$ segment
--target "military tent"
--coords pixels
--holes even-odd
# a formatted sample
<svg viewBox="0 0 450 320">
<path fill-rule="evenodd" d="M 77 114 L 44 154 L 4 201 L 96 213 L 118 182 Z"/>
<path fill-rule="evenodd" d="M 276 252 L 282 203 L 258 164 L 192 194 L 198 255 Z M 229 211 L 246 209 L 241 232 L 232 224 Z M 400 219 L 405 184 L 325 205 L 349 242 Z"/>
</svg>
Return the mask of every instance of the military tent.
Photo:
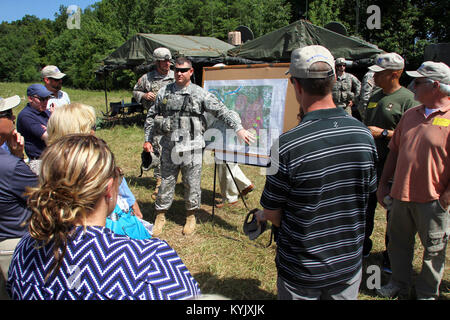
<svg viewBox="0 0 450 320">
<path fill-rule="evenodd" d="M 270 62 L 289 62 L 291 53 L 294 49 L 310 45 L 321 45 L 329 49 L 335 58 L 340 57 L 363 64 L 371 64 L 371 59 L 383 51 L 377 47 L 361 39 L 354 37 L 345 36 L 330 30 L 312 24 L 304 20 L 300 20 L 291 24 L 259 37 L 227 51 L 227 55 L 230 57 L 242 58 L 252 60 Z"/>
<path fill-rule="evenodd" d="M 425 47 L 424 54 L 424 61 L 428 61 L 443 62 L 447 64 L 448 65 L 450 65 L 450 54 L 449 56 L 450 48 L 450 43 L 435 43 L 437 44 L 432 44 Z"/>
<path fill-rule="evenodd" d="M 201 67 L 206 64 L 222 62 L 228 50 L 234 47 L 234 46 L 213 37 L 190 36 L 182 35 L 156 34 L 138 33 L 128 40 L 103 60 L 103 64 L 97 69 L 96 73 L 99 78 L 103 78 L 104 83 L 106 110 L 108 114 L 108 104 L 106 79 L 111 72 L 121 69 L 133 69 L 136 73 L 141 74 L 145 73 L 153 67 L 153 52 L 156 48 L 161 47 L 168 48 L 171 52 L 173 57 L 182 56 L 188 56 L 194 64 L 195 68 L 194 80 L 201 78 Z"/>
<path fill-rule="evenodd" d="M 190 36 L 182 35 L 154 34 L 138 33 L 127 41 L 103 60 L 104 65 L 99 69 L 99 73 L 103 70 L 108 71 L 119 69 L 132 69 L 139 66 L 152 64 L 153 60 L 152 54 L 154 50 L 159 47 L 165 47 L 169 49 L 174 57 L 179 56 L 188 56 L 196 62 L 197 60 L 215 58 L 221 58 L 225 57 L 227 50 L 235 47 L 225 42 L 213 37 Z"/>
</svg>

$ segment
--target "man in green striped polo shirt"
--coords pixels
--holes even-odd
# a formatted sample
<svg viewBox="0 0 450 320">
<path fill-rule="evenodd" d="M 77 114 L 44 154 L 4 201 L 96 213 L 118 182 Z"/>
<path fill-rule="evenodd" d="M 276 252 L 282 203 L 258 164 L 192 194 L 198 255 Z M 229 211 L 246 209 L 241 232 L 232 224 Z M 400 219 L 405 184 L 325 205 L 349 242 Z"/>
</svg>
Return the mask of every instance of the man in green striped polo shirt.
<svg viewBox="0 0 450 320">
<path fill-rule="evenodd" d="M 260 202 L 263 208 L 256 214 L 258 221 L 271 221 L 278 229 L 276 262 L 278 274 L 278 299 L 357 299 L 362 273 L 362 252 L 365 228 L 365 214 L 369 193 L 376 190 L 376 171 L 375 164 L 377 157 L 375 144 L 371 133 L 363 124 L 335 106 L 331 94 L 335 79 L 334 58 L 328 50 L 321 46 L 309 46 L 294 50 L 291 55 L 290 74 L 300 108 L 304 115 L 299 125 L 280 136 L 278 142 L 272 150 L 272 165 L 278 165 L 277 173 L 266 176 L 266 183 Z"/>
</svg>

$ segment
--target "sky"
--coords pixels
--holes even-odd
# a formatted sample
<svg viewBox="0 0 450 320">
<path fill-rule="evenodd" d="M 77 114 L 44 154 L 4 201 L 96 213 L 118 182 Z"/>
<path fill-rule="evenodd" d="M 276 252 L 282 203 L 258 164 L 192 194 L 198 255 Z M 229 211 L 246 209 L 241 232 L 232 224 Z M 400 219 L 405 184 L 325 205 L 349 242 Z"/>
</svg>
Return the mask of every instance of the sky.
<svg viewBox="0 0 450 320">
<path fill-rule="evenodd" d="M 41 19 L 48 18 L 46 19 L 54 20 L 54 14 L 59 12 L 60 5 L 65 5 L 67 8 L 71 5 L 76 5 L 83 10 L 90 5 L 101 1 L 99 0 L 0 0 L 0 23 L 4 21 L 9 22 L 22 19 L 27 14 L 36 16 Z"/>
</svg>

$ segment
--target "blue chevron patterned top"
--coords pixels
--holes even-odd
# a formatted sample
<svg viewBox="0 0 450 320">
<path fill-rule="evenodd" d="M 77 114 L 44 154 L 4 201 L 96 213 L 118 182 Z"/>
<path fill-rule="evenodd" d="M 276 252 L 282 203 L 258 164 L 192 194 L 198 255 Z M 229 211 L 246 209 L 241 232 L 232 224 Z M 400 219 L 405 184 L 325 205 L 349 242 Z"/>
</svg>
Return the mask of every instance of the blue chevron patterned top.
<svg viewBox="0 0 450 320">
<path fill-rule="evenodd" d="M 131 239 L 126 236 L 115 234 L 109 229 L 98 226 L 88 226 L 85 233 L 83 227 L 77 227 L 74 237 L 68 240 L 67 250 L 60 269 L 55 277 L 51 276 L 45 284 L 44 279 L 53 262 L 52 244 L 36 249 L 36 241 L 28 234 L 23 237 L 16 248 L 9 271 L 7 287 L 8 293 L 13 299 L 26 300 L 48 300 L 52 299 L 69 300 L 111 299 L 115 300 L 130 299 L 157 300 L 162 299 L 185 299 L 194 298 L 200 295 L 199 285 L 190 273 L 178 255 L 166 242 L 157 239 L 137 240 Z"/>
</svg>

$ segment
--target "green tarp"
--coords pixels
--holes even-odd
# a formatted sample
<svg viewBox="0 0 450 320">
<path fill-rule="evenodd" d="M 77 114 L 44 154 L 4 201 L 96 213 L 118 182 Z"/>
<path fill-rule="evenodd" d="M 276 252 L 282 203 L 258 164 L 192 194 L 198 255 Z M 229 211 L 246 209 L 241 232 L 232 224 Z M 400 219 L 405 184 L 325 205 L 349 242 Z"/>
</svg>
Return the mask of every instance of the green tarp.
<svg viewBox="0 0 450 320">
<path fill-rule="evenodd" d="M 180 35 L 150 34 L 138 33 L 103 60 L 105 66 L 125 68 L 134 67 L 143 64 L 151 64 L 153 60 L 152 54 L 154 50 L 159 47 L 165 47 L 169 49 L 174 57 L 179 56 L 202 57 L 214 58 L 217 57 L 224 57 L 229 49 L 235 47 L 216 38 L 210 37 L 190 36 Z"/>
<path fill-rule="evenodd" d="M 447 64 L 448 65 L 450 65 L 450 43 L 438 43 L 436 44 L 432 44 L 425 47 L 424 54 L 424 61 L 428 61 L 443 62 Z"/>
<path fill-rule="evenodd" d="M 291 53 L 294 49 L 310 45 L 321 45 L 329 49 L 335 58 L 342 57 L 354 61 L 374 58 L 377 54 L 383 52 L 378 47 L 358 38 L 345 36 L 332 31 L 312 24 L 304 20 L 299 20 L 289 25 L 247 42 L 241 45 L 227 51 L 228 56 L 260 61 L 275 62 L 289 62 Z"/>
</svg>

